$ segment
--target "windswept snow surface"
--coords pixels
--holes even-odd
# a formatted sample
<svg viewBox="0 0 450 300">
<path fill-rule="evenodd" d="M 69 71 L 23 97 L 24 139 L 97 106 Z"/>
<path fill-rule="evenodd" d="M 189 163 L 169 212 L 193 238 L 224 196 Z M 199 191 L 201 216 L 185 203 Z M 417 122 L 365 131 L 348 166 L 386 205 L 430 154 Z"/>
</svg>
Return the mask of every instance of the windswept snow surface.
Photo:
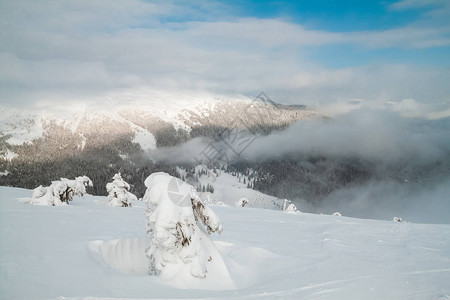
<svg viewBox="0 0 450 300">
<path fill-rule="evenodd" d="M 82 198 L 74 198 L 70 205 L 54 207 L 28 205 L 32 190 L 0 187 L 0 299 L 176 299 L 197 298 L 231 299 L 448 299 L 450 295 L 450 225 L 425 224 L 357 219 L 335 216 L 307 214 L 288 214 L 280 211 L 243 207 L 213 206 L 222 223 L 224 234 L 211 236 L 220 252 L 235 286 L 233 290 L 219 290 L 220 283 L 205 282 L 205 286 L 194 289 L 178 289 L 158 277 L 146 275 L 147 263 L 144 250 L 149 244 L 145 231 L 145 208 L 142 202 L 133 203 L 133 207 L 126 209 L 106 206 L 106 198 L 86 195 Z"/>
</svg>

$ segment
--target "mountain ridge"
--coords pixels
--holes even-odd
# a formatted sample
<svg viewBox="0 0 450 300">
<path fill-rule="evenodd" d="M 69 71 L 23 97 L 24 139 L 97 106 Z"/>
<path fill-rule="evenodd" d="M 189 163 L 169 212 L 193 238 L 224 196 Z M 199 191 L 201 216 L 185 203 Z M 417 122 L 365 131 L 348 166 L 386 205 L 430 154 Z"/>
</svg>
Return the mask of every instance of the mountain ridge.
<svg viewBox="0 0 450 300">
<path fill-rule="evenodd" d="M 131 182 L 137 182 L 150 171 L 164 171 L 170 174 L 176 174 L 175 167 L 168 162 L 160 163 L 153 161 L 145 152 L 157 149 L 180 145 L 194 138 L 201 137 L 213 140 L 218 139 L 225 129 L 236 128 L 251 133 L 265 134 L 282 129 L 297 121 L 319 117 L 314 111 L 255 101 L 242 97 L 232 99 L 206 100 L 197 100 L 192 106 L 188 106 L 185 101 L 175 110 L 164 112 L 161 100 L 153 111 L 147 104 L 141 107 L 129 104 L 103 107 L 82 105 L 77 107 L 71 106 L 67 112 L 56 106 L 54 110 L 42 109 L 23 109 L 11 108 L 3 110 L 0 116 L 0 173 L 0 185 L 33 188 L 41 184 L 46 186 L 53 180 L 63 177 L 79 176 L 82 172 L 98 183 L 91 193 L 105 194 L 104 184 L 120 169 Z M 140 183 L 131 189 L 140 194 L 146 189 Z M 177 106 L 175 101 L 168 104 L 167 108 Z"/>
<path fill-rule="evenodd" d="M 81 106 L 76 110 L 71 112 L 70 116 L 58 116 L 47 110 L 43 113 L 32 108 L 27 110 L 10 108 L 5 110 L 0 116 L 0 131 L 5 145 L 10 146 L 20 146 L 31 143 L 47 134 L 55 134 L 54 130 L 65 131 L 70 130 L 74 136 L 78 135 L 78 146 L 82 148 L 91 142 L 96 141 L 101 143 L 103 139 L 108 140 L 113 136 L 135 135 L 139 133 L 144 134 L 150 139 L 154 136 L 155 141 L 141 148 L 145 150 L 151 150 L 156 147 L 173 146 L 199 136 L 213 137 L 216 133 L 214 128 L 228 128 L 236 126 L 236 119 L 246 119 L 248 129 L 255 127 L 267 127 L 265 131 L 269 132 L 273 129 L 283 128 L 299 120 L 316 117 L 316 113 L 303 107 L 294 107 L 287 105 L 279 105 L 275 106 L 256 102 L 249 99 L 235 99 L 233 100 L 217 100 L 214 104 L 207 101 L 199 105 L 188 108 L 183 106 L 178 112 L 161 113 L 159 108 L 154 110 L 150 107 L 143 107 L 127 105 L 104 109 Z M 11 150 L 15 147 L 6 147 Z"/>
</svg>

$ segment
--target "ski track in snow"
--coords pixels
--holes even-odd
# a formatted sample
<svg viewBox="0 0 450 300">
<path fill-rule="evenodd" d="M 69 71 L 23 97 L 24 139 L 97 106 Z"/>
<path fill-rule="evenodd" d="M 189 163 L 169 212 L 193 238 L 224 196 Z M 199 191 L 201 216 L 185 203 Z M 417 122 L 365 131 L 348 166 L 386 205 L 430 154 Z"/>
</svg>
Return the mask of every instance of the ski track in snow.
<svg viewBox="0 0 450 300">
<path fill-rule="evenodd" d="M 87 195 L 83 198 L 75 198 L 70 206 L 52 207 L 33 206 L 25 202 L 32 191 L 23 189 L 0 187 L 0 299 L 82 299 L 86 300 L 111 299 L 450 299 L 450 224 L 416 224 L 404 222 L 380 221 L 301 213 L 294 215 L 268 209 L 212 206 L 224 225 L 223 236 L 211 236 L 223 257 L 236 288 L 232 290 L 216 290 L 215 283 L 206 281 L 204 288 L 190 289 L 178 289 L 156 277 L 146 275 L 147 265 L 145 254 L 140 252 L 148 246 L 148 239 L 145 233 L 145 208 L 141 202 L 135 202 L 131 208 L 105 206 L 106 198 Z M 223 201 L 231 205 L 238 200 L 240 187 L 231 188 L 230 198 L 225 192 L 225 184 L 232 182 L 232 178 L 226 176 L 216 182 Z"/>
</svg>

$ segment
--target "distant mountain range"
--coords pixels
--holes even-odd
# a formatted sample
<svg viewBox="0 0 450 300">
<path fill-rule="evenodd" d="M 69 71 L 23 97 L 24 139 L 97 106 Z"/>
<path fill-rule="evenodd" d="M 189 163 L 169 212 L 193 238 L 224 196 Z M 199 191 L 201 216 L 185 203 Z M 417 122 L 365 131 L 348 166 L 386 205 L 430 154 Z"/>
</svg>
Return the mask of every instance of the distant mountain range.
<svg viewBox="0 0 450 300">
<path fill-rule="evenodd" d="M 94 186 L 87 192 L 96 195 L 106 195 L 106 185 L 118 171 L 131 186 L 131 191 L 141 198 L 145 192 L 144 179 L 153 172 L 161 171 L 180 177 L 180 169 L 186 172 L 186 180 L 201 190 L 205 187 L 198 180 L 199 174 L 194 173 L 196 162 L 179 157 L 192 146 L 200 152 L 196 143 L 224 142 L 223 136 L 235 129 L 250 136 L 273 134 L 296 122 L 312 119 L 325 119 L 325 117 L 300 105 L 277 105 L 262 95 L 261 99 L 253 100 L 245 97 L 223 98 L 161 98 L 138 104 L 115 102 L 99 105 L 68 105 L 61 107 L 55 104 L 23 109 L 3 107 L 0 112 L 0 185 L 28 188 L 34 188 L 40 185 L 49 185 L 51 181 L 85 175 L 92 179 Z M 208 165 L 212 169 L 219 168 L 242 179 L 247 187 L 281 199 L 287 198 L 299 205 L 306 203 L 318 207 L 324 204 L 356 201 L 360 195 L 359 189 L 363 187 L 374 192 L 363 194 L 366 200 L 371 203 L 385 199 L 409 198 L 422 188 L 445 184 L 450 170 L 450 160 L 445 157 L 425 163 L 413 163 L 407 159 L 385 162 L 369 159 L 350 153 L 339 155 L 322 155 L 312 152 L 305 153 L 299 150 L 288 155 L 276 155 L 270 158 L 255 160 L 243 153 L 225 165 Z M 208 190 L 215 189 L 212 182 Z"/>
<path fill-rule="evenodd" d="M 162 99 L 141 104 L 118 105 L 114 103 L 101 106 L 97 105 L 72 106 L 67 108 L 55 106 L 37 107 L 21 109 L 4 107 L 0 115 L 0 184 L 31 188 L 64 177 L 86 175 L 102 186 L 106 183 L 112 173 L 119 170 L 128 170 L 130 176 L 137 176 L 145 166 L 153 171 L 158 164 L 145 159 L 143 153 L 158 148 L 178 145 L 196 137 L 217 138 L 225 129 L 234 128 L 265 134 L 284 128 L 299 120 L 319 117 L 316 113 L 301 106 L 278 105 L 264 98 L 254 100 L 244 97 L 222 99 L 197 99 L 193 101 Z M 95 193 L 104 193 L 104 187 L 96 187 Z M 174 171 L 167 166 L 158 166 L 170 173 Z"/>
<path fill-rule="evenodd" d="M 266 133 L 283 128 L 301 119 L 312 118 L 318 116 L 315 112 L 308 110 L 303 106 L 275 105 L 258 102 L 243 98 L 230 100 L 219 100 L 213 103 L 196 104 L 192 107 L 183 107 L 177 111 L 163 111 L 147 106 L 142 107 L 134 106 L 108 107 L 104 110 L 97 107 L 84 107 L 70 112 L 69 116 L 65 117 L 49 111 L 40 112 L 32 110 L 14 109 L 5 108 L 0 122 L 1 142 L 1 156 L 5 159 L 13 159 L 40 160 L 78 153 L 82 153 L 85 149 L 107 147 L 120 148 L 119 144 L 132 143 L 135 148 L 139 148 L 145 151 L 160 147 L 173 146 L 187 141 L 192 138 L 201 136 L 208 137 L 216 137 L 224 128 L 245 127 L 249 130 L 261 130 Z M 124 155 L 128 154 L 126 148 L 119 150 Z"/>
</svg>

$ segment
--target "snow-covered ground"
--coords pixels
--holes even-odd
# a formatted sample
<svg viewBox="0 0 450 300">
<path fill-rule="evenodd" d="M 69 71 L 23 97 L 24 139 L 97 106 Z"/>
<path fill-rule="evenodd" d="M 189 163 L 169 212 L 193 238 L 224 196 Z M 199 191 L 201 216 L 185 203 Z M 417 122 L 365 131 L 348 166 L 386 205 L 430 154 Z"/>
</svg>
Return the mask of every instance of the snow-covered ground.
<svg viewBox="0 0 450 300">
<path fill-rule="evenodd" d="M 211 184 L 214 188 L 214 193 L 199 193 L 204 201 L 213 203 L 221 202 L 229 206 L 239 206 L 238 201 L 242 198 L 246 198 L 248 201 L 247 207 L 272 209 L 281 210 L 285 199 L 279 199 L 273 196 L 267 195 L 253 189 L 247 188 L 247 184 L 245 184 L 236 177 L 221 170 L 217 171 L 219 176 L 217 176 L 210 170 L 203 166 L 198 165 L 196 169 L 203 167 L 207 171 L 209 175 L 201 175 L 199 179 L 200 183 L 204 186 Z M 211 200 L 207 201 L 209 197 Z"/>
<path fill-rule="evenodd" d="M 223 258 L 232 282 L 226 286 L 221 282 L 210 280 L 215 275 L 208 274 L 206 280 L 194 289 L 180 289 L 157 277 L 146 275 L 147 263 L 144 250 L 148 242 L 145 230 L 145 209 L 143 203 L 135 202 L 131 208 L 111 207 L 106 205 L 107 198 L 87 195 L 83 198 L 75 198 L 70 205 L 57 207 L 33 206 L 26 202 L 31 196 L 32 190 L 0 187 L 0 299 L 112 299 L 116 298 L 173 299 L 189 298 L 240 299 L 450 299 L 450 225 L 443 225 L 357 219 L 336 216 L 305 214 L 289 214 L 279 211 L 256 208 L 224 206 L 215 205 L 211 207 L 221 219 L 224 230 L 222 235 L 211 235 Z"/>
</svg>

